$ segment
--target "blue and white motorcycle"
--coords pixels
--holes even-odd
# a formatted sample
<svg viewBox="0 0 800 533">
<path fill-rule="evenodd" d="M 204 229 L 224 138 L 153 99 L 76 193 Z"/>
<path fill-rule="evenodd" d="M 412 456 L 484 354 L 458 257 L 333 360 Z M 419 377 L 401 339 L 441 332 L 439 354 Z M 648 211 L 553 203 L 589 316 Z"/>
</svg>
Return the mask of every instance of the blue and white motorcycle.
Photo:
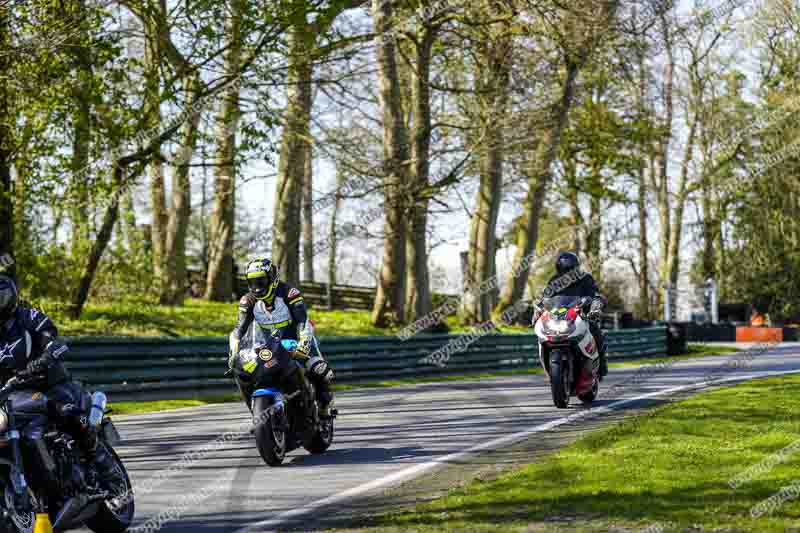
<svg viewBox="0 0 800 533">
<path fill-rule="evenodd" d="M 238 351 L 231 360 L 231 370 L 239 388 L 253 415 L 253 431 L 260 455 L 269 466 L 279 466 L 289 452 L 302 446 L 312 454 L 322 454 L 332 445 L 334 434 L 334 417 L 320 417 L 320 410 L 314 385 L 306 376 L 305 360 L 295 355 L 297 340 L 282 340 L 279 335 L 265 336 L 260 327 L 254 324 L 240 342 Z"/>
</svg>

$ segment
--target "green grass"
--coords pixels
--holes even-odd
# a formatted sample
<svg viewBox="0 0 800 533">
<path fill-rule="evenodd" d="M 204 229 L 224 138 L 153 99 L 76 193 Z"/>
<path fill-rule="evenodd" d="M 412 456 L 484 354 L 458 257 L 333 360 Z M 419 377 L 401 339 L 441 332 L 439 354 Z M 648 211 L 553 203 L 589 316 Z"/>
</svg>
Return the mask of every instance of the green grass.
<svg viewBox="0 0 800 533">
<path fill-rule="evenodd" d="M 750 509 L 800 478 L 800 452 L 793 455 L 734 490 L 727 485 L 731 479 L 800 438 L 800 377 L 793 376 L 757 381 L 702 394 L 593 433 L 534 464 L 519 468 L 490 481 L 475 481 L 445 497 L 412 510 L 383 516 L 368 529 L 372 531 L 608 531 L 614 527 L 643 528 L 652 524 L 661 524 L 665 531 L 739 531 L 784 532 L 800 525 L 800 500 L 788 500 L 770 516 L 750 517 Z"/>
<path fill-rule="evenodd" d="M 229 395 L 209 396 L 209 397 L 197 399 L 186 399 L 147 401 L 116 402 L 108 406 L 113 409 L 113 415 L 118 415 L 141 414 L 154 412 L 165 411 L 189 407 L 196 407 L 213 404 L 226 403 L 236 401 L 240 401 L 238 394 L 231 394 Z"/>
<path fill-rule="evenodd" d="M 91 303 L 87 304 L 79 321 L 68 318 L 63 307 L 46 301 L 35 303 L 51 316 L 59 328 L 59 334 L 67 336 L 120 336 L 153 337 L 210 336 L 227 336 L 234 326 L 237 318 L 237 305 L 233 303 L 219 303 L 188 299 L 182 307 L 162 306 L 146 299 L 132 299 L 111 303 Z"/>
<path fill-rule="evenodd" d="M 238 306 L 236 302 L 222 303 L 188 298 L 182 307 L 161 306 L 148 298 L 130 298 L 112 303 L 87 303 L 79 320 L 68 318 L 65 305 L 44 300 L 34 302 L 51 316 L 58 326 L 61 334 L 67 336 L 124 336 L 147 337 L 227 336 L 233 328 L 237 320 Z M 379 328 L 372 325 L 369 311 L 310 309 L 309 314 L 316 324 L 318 336 L 370 336 L 393 335 L 401 330 L 402 326 Z M 447 324 L 452 333 L 465 333 L 473 329 L 459 324 L 455 316 L 447 318 Z M 530 333 L 529 328 L 518 326 L 504 326 L 497 329 L 501 333 Z"/>
</svg>

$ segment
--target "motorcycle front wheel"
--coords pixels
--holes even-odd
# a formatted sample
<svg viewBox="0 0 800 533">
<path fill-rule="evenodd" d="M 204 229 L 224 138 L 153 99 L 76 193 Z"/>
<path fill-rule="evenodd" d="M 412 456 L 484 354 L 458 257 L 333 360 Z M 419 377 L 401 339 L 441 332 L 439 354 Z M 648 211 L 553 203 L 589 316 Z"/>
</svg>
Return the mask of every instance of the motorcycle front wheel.
<svg viewBox="0 0 800 533">
<path fill-rule="evenodd" d="M 104 446 L 113 459 L 117 475 L 119 480 L 113 488 L 113 495 L 111 499 L 105 501 L 100 507 L 98 513 L 86 522 L 86 526 L 95 533 L 123 533 L 127 531 L 133 521 L 135 510 L 134 495 L 132 485 L 125 466 L 109 443 L 100 441 L 97 446 Z"/>
<path fill-rule="evenodd" d="M 3 500 L 0 506 L 0 516 L 4 515 L 4 518 L 0 518 L 0 531 L 11 533 L 33 533 L 34 531 L 36 517 L 34 511 L 22 511 L 16 508 L 14 491 L 9 480 L 2 486 L 3 496 Z"/>
<path fill-rule="evenodd" d="M 554 403 L 557 408 L 568 408 L 570 396 L 569 379 L 569 367 L 563 359 L 560 351 L 556 351 L 551 355 L 550 366 L 550 382 L 552 395 Z"/>
<path fill-rule="evenodd" d="M 271 416 L 263 416 L 262 413 L 271 407 L 266 397 L 260 397 L 255 399 L 253 407 L 254 418 L 260 421 L 255 429 L 255 437 L 258 450 L 263 460 L 270 466 L 279 466 L 283 462 L 286 452 L 286 435 L 283 430 L 275 428 Z"/>
<path fill-rule="evenodd" d="M 313 454 L 320 454 L 325 452 L 332 444 L 334 436 L 334 418 L 327 418 L 320 421 L 320 423 L 309 445 L 306 449 Z"/>
</svg>

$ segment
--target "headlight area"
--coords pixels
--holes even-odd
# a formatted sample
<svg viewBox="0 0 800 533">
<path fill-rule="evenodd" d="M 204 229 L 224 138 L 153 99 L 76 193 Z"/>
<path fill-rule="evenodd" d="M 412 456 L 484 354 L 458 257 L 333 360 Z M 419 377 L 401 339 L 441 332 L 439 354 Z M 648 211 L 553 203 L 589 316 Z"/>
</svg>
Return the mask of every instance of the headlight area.
<svg viewBox="0 0 800 533">
<path fill-rule="evenodd" d="M 565 334 L 570 333 L 574 331 L 575 327 L 574 323 L 566 320 L 554 320 L 550 319 L 544 322 L 543 327 L 545 333 L 556 334 L 561 335 Z"/>
</svg>

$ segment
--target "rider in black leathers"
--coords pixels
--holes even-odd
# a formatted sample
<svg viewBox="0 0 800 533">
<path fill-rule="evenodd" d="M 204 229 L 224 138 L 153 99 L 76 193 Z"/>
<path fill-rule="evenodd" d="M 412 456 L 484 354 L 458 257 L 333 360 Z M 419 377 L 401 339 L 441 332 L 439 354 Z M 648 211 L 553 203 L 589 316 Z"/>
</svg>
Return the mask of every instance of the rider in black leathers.
<svg viewBox="0 0 800 533">
<path fill-rule="evenodd" d="M 238 322 L 233 333 L 233 339 L 236 344 L 246 333 L 254 321 L 269 334 L 279 332 L 282 339 L 299 341 L 294 355 L 306 360 L 305 365 L 318 393 L 321 417 L 335 414 L 331 384 L 333 372 L 319 350 L 314 334 L 313 323 L 309 320 L 306 307 L 300 291 L 279 280 L 277 268 L 269 258 L 259 258 L 249 262 L 246 273 L 249 292 L 242 297 L 239 304 Z M 238 348 L 232 345 L 231 356 L 235 355 Z M 250 407 L 249 398 L 243 393 L 246 401 Z"/>
<path fill-rule="evenodd" d="M 67 346 L 58 340 L 57 328 L 49 317 L 36 309 L 19 304 L 18 290 L 15 281 L 10 276 L 0 275 L 0 379 L 4 384 L 13 377 L 31 379 L 30 388 L 43 392 L 48 401 L 49 415 L 77 441 L 79 448 L 87 461 L 94 461 L 101 479 L 106 483 L 115 484 L 118 476 L 113 459 L 104 446 L 98 446 L 97 433 L 86 424 L 86 417 L 90 403 L 89 395 L 77 383 L 73 382 L 64 364 L 64 355 L 68 350 Z M 34 440 L 41 437 L 41 432 L 33 432 Z M 39 443 L 33 442 L 31 446 L 36 447 Z"/>
<path fill-rule="evenodd" d="M 580 270 L 580 260 L 576 253 L 564 252 L 558 256 L 556 263 L 556 273 L 549 281 L 540 300 L 556 296 L 592 297 L 592 301 L 589 313 L 585 316 L 589 322 L 589 328 L 599 349 L 600 365 L 600 374 L 602 378 L 608 373 L 606 337 L 600 326 L 601 315 L 607 301 L 601 294 L 591 274 Z M 534 315 L 533 324 L 538 320 L 538 315 Z"/>
</svg>

